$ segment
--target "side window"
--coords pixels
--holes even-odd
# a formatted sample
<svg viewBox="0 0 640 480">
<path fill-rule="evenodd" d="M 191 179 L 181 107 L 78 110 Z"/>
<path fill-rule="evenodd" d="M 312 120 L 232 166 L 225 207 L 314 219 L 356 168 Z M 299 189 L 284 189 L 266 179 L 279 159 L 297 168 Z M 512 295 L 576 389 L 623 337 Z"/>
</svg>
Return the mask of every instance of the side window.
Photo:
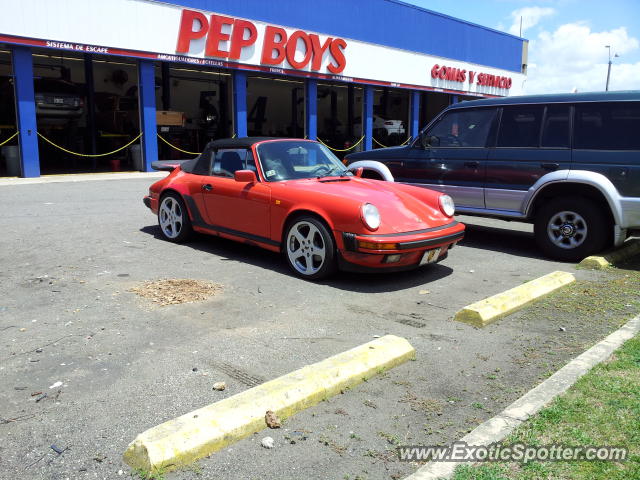
<svg viewBox="0 0 640 480">
<path fill-rule="evenodd" d="M 427 134 L 432 137 L 437 137 L 434 146 L 445 147 L 485 147 L 487 142 L 487 137 L 496 114 L 496 110 L 492 108 L 485 108 L 483 109 L 468 109 L 454 110 L 444 115 L 438 123 L 432 127 Z"/>
<path fill-rule="evenodd" d="M 616 102 L 609 103 L 578 104 L 575 109 L 574 149 L 619 150 L 640 150 L 640 106 L 640 102 Z"/>
<path fill-rule="evenodd" d="M 539 146 L 540 130 L 544 108 L 542 105 L 522 105 L 517 106 L 508 106 L 503 109 L 496 147 L 522 148 L 534 148 Z"/>
<path fill-rule="evenodd" d="M 232 178 L 237 170 L 243 170 L 247 169 L 256 171 L 255 163 L 251 152 L 245 149 L 218 149 L 213 156 L 212 154 L 211 171 L 211 175 L 216 176 L 228 177 Z"/>
<path fill-rule="evenodd" d="M 543 125 L 541 147 L 552 148 L 569 148 L 569 105 L 549 105 L 546 109 Z"/>
</svg>

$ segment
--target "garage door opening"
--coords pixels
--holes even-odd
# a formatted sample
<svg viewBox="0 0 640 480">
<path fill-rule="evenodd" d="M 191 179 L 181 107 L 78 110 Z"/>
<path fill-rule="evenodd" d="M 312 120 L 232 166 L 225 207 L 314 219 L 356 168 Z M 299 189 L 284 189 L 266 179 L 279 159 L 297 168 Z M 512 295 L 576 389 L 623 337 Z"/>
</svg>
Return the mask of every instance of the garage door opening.
<svg viewBox="0 0 640 480">
<path fill-rule="evenodd" d="M 138 137 L 140 133 L 138 102 L 137 65 L 135 61 L 119 57 L 76 54 L 70 52 L 52 53 L 46 50 L 38 50 L 33 53 L 34 69 L 34 87 L 37 125 L 39 137 L 40 169 L 43 174 L 78 173 L 101 171 L 142 170 L 142 165 Z"/>
<path fill-rule="evenodd" d="M 409 91 L 387 88 L 374 90 L 373 121 L 373 148 L 380 148 L 404 144 L 408 140 L 408 135 L 410 95 Z"/>
<path fill-rule="evenodd" d="M 247 127 L 249 136 L 266 136 L 303 138 L 305 134 L 304 123 L 304 110 L 305 90 L 303 82 L 281 78 L 270 78 L 259 76 L 249 76 L 247 82 Z"/>
<path fill-rule="evenodd" d="M 421 97 L 420 113 L 419 118 L 419 125 L 420 129 L 424 128 L 431 121 L 443 110 L 451 103 L 451 95 L 442 93 L 423 93 Z"/>
<path fill-rule="evenodd" d="M 317 137 L 324 143 L 335 150 L 349 150 L 341 152 L 333 151 L 340 159 L 348 153 L 362 150 L 363 143 L 362 138 L 363 133 L 362 126 L 363 88 L 351 85 L 324 83 L 319 83 L 317 89 Z"/>
<path fill-rule="evenodd" d="M 135 140 L 141 132 L 139 110 L 137 64 L 131 60 L 100 56 L 85 60 L 92 63 L 92 72 L 89 72 L 93 81 L 93 91 L 88 89 L 87 104 L 87 123 L 90 134 L 88 147 L 91 153 L 103 153 L 113 151 L 133 142 L 130 146 L 111 155 L 94 160 L 93 167 L 102 170 L 143 170 L 139 139 Z"/>
<path fill-rule="evenodd" d="M 195 69 L 190 66 L 175 64 L 164 64 L 156 66 L 156 97 L 159 159 L 167 160 L 188 158 L 192 155 L 203 151 L 208 142 L 216 139 L 232 137 L 233 132 L 231 117 L 231 96 L 230 91 L 231 75 L 224 71 L 212 69 Z"/>
<path fill-rule="evenodd" d="M 42 174 L 68 173 L 92 170 L 92 164 L 90 159 L 66 153 L 63 149 L 82 154 L 90 153 L 86 147 L 85 136 L 87 126 L 85 102 L 86 94 L 84 56 L 70 53 L 50 53 L 45 50 L 40 51 L 36 50 L 33 54 L 34 87 L 38 133 L 50 141 L 39 140 L 40 167 Z"/>
<path fill-rule="evenodd" d="M 14 84 L 11 55 L 9 51 L 1 50 L 0 53 L 0 146 L 0 176 L 17 176 L 21 175 L 18 141 L 17 135 Z"/>
</svg>

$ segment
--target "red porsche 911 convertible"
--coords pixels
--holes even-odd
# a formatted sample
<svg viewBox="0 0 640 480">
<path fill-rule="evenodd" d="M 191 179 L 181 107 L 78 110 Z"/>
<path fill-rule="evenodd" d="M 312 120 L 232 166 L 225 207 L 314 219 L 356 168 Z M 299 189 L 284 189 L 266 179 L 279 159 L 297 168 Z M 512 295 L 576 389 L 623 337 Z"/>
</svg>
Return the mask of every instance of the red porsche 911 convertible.
<svg viewBox="0 0 640 480">
<path fill-rule="evenodd" d="M 322 279 L 337 269 L 363 271 L 393 271 L 413 268 L 442 260 L 464 234 L 464 225 L 453 219 L 455 206 L 448 195 L 415 186 L 361 178 L 362 169 L 351 172 L 323 145 L 315 141 L 296 139 L 239 138 L 214 141 L 194 160 L 155 162 L 154 168 L 172 171 L 169 175 L 151 186 L 144 202 L 158 218 L 162 235 L 171 242 L 184 242 L 193 231 L 224 237 L 282 253 L 294 272 L 305 279 Z"/>
</svg>

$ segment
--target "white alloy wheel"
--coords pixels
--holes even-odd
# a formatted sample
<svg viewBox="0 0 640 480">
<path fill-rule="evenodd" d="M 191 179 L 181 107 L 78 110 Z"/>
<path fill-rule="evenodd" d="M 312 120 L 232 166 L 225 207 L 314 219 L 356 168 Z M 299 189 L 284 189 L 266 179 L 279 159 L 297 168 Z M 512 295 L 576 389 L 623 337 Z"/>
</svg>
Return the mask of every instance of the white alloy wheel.
<svg viewBox="0 0 640 480">
<path fill-rule="evenodd" d="M 183 228 L 183 213 L 181 205 L 175 197 L 168 195 L 162 201 L 159 210 L 159 223 L 163 234 L 169 239 L 176 239 L 180 234 Z"/>
<path fill-rule="evenodd" d="M 312 223 L 306 220 L 299 220 L 289 230 L 286 241 L 286 252 L 290 263 L 297 272 L 304 276 L 312 276 L 318 273 L 324 265 L 327 257 L 327 247 L 323 235 L 317 227 Z"/>
</svg>

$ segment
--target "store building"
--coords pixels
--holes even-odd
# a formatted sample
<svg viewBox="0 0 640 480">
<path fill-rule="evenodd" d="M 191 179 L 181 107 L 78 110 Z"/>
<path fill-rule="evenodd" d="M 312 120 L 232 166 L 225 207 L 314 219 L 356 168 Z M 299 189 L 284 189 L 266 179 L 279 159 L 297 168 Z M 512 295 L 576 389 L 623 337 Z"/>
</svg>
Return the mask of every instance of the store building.
<svg viewBox="0 0 640 480">
<path fill-rule="evenodd" d="M 176 0 L 172 3 L 147 0 L 129 0 L 48 2 L 43 0 L 23 0 L 6 5 L 0 20 L 0 175 L 31 177 L 43 174 L 119 170 L 148 170 L 155 159 L 189 158 L 201 151 L 208 140 L 232 136 L 263 135 L 320 139 L 340 155 L 347 151 L 403 144 L 449 103 L 480 97 L 518 95 L 526 78 L 527 40 L 393 0 L 329 0 L 302 2 L 294 0 Z"/>
</svg>

